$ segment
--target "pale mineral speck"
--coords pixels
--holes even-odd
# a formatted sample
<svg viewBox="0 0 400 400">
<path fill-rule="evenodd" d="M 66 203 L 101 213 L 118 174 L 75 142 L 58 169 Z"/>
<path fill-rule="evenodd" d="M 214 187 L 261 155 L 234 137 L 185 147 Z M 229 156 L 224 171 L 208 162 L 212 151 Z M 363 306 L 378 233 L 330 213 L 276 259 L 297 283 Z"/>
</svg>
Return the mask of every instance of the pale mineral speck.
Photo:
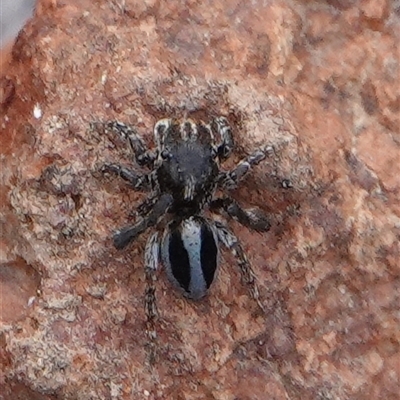
<svg viewBox="0 0 400 400">
<path fill-rule="evenodd" d="M 33 110 L 33 114 L 36 119 L 40 119 L 42 116 L 42 110 L 39 103 L 36 103 Z"/>
</svg>

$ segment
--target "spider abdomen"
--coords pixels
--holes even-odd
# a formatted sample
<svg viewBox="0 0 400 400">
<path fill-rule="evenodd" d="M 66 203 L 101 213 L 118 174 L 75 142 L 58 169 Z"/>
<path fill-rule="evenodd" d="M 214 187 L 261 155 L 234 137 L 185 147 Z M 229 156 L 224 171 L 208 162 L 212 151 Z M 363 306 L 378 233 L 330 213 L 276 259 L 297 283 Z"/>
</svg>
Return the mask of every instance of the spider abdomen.
<svg viewBox="0 0 400 400">
<path fill-rule="evenodd" d="M 163 238 L 161 258 L 168 275 L 173 284 L 182 290 L 186 296 L 196 300 L 201 298 L 206 295 L 208 289 L 213 281 L 217 267 L 218 257 L 218 252 L 217 237 L 215 231 L 209 223 L 203 218 L 196 216 L 184 220 L 178 224 L 173 223 L 167 228 Z"/>
</svg>

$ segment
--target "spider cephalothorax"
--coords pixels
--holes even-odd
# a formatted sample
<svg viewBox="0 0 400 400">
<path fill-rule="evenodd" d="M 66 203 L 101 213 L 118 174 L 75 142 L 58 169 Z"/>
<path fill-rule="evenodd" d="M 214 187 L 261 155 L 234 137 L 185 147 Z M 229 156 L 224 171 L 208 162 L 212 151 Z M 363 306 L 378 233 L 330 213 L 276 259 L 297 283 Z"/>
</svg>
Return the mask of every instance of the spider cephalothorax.
<svg viewBox="0 0 400 400">
<path fill-rule="evenodd" d="M 236 237 L 222 224 L 204 216 L 203 212 L 206 208 L 213 212 L 224 212 L 249 228 L 261 231 L 269 230 L 270 225 L 266 217 L 258 210 L 245 210 L 229 196 L 213 198 L 216 188 L 227 191 L 234 188 L 251 167 L 264 159 L 271 148 L 256 151 L 241 161 L 230 171 L 220 171 L 219 164 L 231 155 L 233 147 L 232 133 L 226 118 L 218 117 L 208 124 L 187 119 L 182 121 L 173 119 L 163 119 L 157 122 L 154 128 L 156 150 L 146 150 L 143 141 L 134 129 L 118 122 L 110 122 L 105 125 L 107 130 L 113 131 L 128 139 L 138 164 L 149 169 L 148 173 L 139 173 L 131 169 L 115 164 L 106 164 L 102 171 L 116 173 L 137 189 L 150 191 L 151 195 L 137 208 L 139 219 L 135 224 L 118 230 L 114 235 L 114 245 L 121 250 L 150 227 L 157 227 L 166 214 L 171 217 L 162 235 L 156 231 L 150 235 L 146 245 L 145 256 L 145 268 L 148 286 L 146 290 L 146 307 L 148 321 L 153 320 L 157 314 L 155 303 L 154 274 L 160 258 L 172 283 L 188 297 L 196 300 L 205 296 L 214 279 L 218 264 L 219 242 L 230 248 L 237 258 L 243 280 L 249 287 L 251 295 L 261 305 L 253 271 Z"/>
<path fill-rule="evenodd" d="M 210 127 L 202 124 L 195 124 L 191 121 L 187 120 L 180 124 L 172 120 L 160 120 L 156 126 L 158 150 L 160 155 L 157 163 L 155 176 L 161 193 L 171 193 L 173 200 L 170 211 L 171 213 L 178 214 L 183 218 L 198 214 L 211 196 L 216 184 L 219 171 L 216 154 L 218 149 L 213 143 Z"/>
</svg>

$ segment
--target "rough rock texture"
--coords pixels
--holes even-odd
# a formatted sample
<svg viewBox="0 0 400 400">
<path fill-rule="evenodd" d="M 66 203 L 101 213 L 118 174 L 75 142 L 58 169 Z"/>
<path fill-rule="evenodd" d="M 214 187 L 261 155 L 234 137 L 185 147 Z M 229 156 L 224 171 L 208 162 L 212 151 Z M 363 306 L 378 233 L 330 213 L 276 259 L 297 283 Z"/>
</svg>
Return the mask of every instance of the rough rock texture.
<svg viewBox="0 0 400 400">
<path fill-rule="evenodd" d="M 396 1 L 226 1 L 222 2 L 92 1 L 47 2 L 19 36 L 13 48 L 12 59 L 0 80 L 1 135 L 1 252 L 0 399 L 311 399 L 398 399 L 400 372 L 400 247 L 400 78 L 400 3 Z M 190 303 L 174 292 L 161 270 L 157 284 L 158 304 L 162 317 L 158 329 L 159 362 L 151 369 L 147 364 L 143 301 L 144 290 L 143 249 L 147 234 L 126 251 L 116 252 L 109 237 L 114 229 L 123 225 L 144 195 L 131 190 L 122 182 L 104 177 L 97 170 L 104 161 L 130 160 L 128 150 L 92 127 L 93 122 L 117 119 L 134 125 L 152 144 L 152 125 L 166 115 L 206 118 L 226 114 L 235 128 L 237 147 L 226 168 L 259 145 L 273 144 L 277 154 L 257 168 L 232 196 L 247 206 L 254 205 L 271 214 L 273 227 L 267 234 L 252 233 L 231 220 L 229 224 L 242 241 L 258 277 L 266 313 L 262 315 L 242 285 L 231 254 L 224 252 L 218 280 L 206 301 Z M 294 188 L 283 188 L 288 178 Z"/>
</svg>

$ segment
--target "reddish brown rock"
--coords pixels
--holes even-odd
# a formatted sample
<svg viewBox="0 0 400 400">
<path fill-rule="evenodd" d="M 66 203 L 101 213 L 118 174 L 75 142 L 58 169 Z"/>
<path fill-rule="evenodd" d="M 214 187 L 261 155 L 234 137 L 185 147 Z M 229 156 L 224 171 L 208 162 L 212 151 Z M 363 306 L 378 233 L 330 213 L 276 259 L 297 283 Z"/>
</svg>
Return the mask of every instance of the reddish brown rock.
<svg viewBox="0 0 400 400">
<path fill-rule="evenodd" d="M 214 2 L 48 2 L 20 35 L 12 50 L 12 60 L 1 78 L 1 252 L 9 279 L 3 281 L 0 350 L 2 397 L 7 400 L 19 392 L 37 399 L 236 399 L 332 399 L 398 398 L 400 373 L 399 268 L 400 207 L 399 64 L 400 17 L 396 2 L 338 1 L 294 3 L 281 0 L 272 3 Z M 167 115 L 208 119 L 218 114 L 226 115 L 235 127 L 236 151 L 226 168 L 259 145 L 273 144 L 277 155 L 258 167 L 232 196 L 247 206 L 256 205 L 272 215 L 272 231 L 261 235 L 230 221 L 230 226 L 241 239 L 259 279 L 266 314 L 261 314 L 242 285 L 231 254 L 224 252 L 219 277 L 208 298 L 200 303 L 189 302 L 174 292 L 161 271 L 157 284 L 158 304 L 162 319 L 158 328 L 159 361 L 152 370 L 146 364 L 143 255 L 146 234 L 126 251 L 115 251 L 109 238 L 114 229 L 125 224 L 129 215 L 144 195 L 98 173 L 99 166 L 106 161 L 129 160 L 128 151 L 90 125 L 94 122 L 116 119 L 135 125 L 150 145 L 154 122 Z M 27 268 L 22 276 L 19 268 L 11 269 L 16 261 Z M 289 179 L 294 188 L 283 189 L 284 179 Z"/>
</svg>

